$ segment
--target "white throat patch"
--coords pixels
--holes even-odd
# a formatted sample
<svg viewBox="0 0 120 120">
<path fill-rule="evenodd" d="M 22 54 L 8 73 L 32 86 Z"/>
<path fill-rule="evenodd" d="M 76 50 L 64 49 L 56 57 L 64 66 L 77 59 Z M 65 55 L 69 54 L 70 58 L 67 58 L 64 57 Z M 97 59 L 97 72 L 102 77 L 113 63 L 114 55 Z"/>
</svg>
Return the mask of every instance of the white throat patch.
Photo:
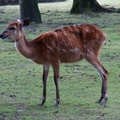
<svg viewBox="0 0 120 120">
<path fill-rule="evenodd" d="M 15 41 L 15 47 L 17 51 L 18 49 L 17 48 L 19 44 L 19 42 L 17 41 Z"/>
</svg>

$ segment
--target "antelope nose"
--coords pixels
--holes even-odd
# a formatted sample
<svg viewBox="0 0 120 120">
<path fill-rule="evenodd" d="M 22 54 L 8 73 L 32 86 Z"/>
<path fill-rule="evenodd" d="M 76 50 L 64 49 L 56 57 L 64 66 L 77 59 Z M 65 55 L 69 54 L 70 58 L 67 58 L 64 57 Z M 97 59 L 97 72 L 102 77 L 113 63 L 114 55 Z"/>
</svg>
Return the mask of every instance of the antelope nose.
<svg viewBox="0 0 120 120">
<path fill-rule="evenodd" d="M 5 37 L 1 34 L 0 33 L 0 38 L 4 39 L 2 38 Z"/>
</svg>

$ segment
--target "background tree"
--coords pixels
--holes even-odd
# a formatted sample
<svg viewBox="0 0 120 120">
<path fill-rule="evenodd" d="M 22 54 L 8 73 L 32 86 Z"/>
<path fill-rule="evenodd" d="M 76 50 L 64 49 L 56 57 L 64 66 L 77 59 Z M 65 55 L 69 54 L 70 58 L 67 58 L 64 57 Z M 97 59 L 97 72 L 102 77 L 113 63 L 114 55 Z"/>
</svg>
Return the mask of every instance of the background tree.
<svg viewBox="0 0 120 120">
<path fill-rule="evenodd" d="M 22 0 L 18 1 L 20 2 L 20 13 L 21 19 L 25 19 L 25 18 L 29 17 L 31 22 L 40 23 L 42 22 L 41 17 L 41 16 L 40 12 L 38 8 L 38 4 L 37 0 Z"/>
<path fill-rule="evenodd" d="M 104 8 L 96 1 L 98 0 L 73 0 L 73 3 L 72 8 L 70 12 L 72 14 L 77 14 L 82 13 L 80 14 L 90 12 L 92 11 L 93 12 L 102 12 L 100 11 L 108 12 L 112 12 L 112 10 Z"/>
</svg>

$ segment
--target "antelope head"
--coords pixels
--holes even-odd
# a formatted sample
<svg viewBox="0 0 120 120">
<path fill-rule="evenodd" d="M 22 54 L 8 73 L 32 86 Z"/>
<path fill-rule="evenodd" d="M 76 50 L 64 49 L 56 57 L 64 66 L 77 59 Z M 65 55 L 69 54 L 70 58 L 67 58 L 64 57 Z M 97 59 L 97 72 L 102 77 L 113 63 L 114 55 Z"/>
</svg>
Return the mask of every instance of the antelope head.
<svg viewBox="0 0 120 120">
<path fill-rule="evenodd" d="M 22 36 L 22 28 L 29 25 L 30 23 L 29 18 L 24 19 L 23 21 L 19 19 L 15 20 L 14 22 L 10 23 L 3 33 L 0 34 L 0 38 L 2 38 L 4 40 L 12 40 L 16 41 L 20 39 Z"/>
</svg>

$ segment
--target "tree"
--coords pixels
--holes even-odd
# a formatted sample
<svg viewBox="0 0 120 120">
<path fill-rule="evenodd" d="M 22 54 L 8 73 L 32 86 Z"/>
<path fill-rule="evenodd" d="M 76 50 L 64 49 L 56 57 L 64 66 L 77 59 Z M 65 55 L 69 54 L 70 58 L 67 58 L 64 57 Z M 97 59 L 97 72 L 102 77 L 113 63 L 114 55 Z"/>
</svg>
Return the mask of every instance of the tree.
<svg viewBox="0 0 120 120">
<path fill-rule="evenodd" d="M 102 12 L 100 11 L 108 12 L 112 12 L 112 10 L 104 8 L 98 4 L 100 3 L 97 2 L 97 0 L 73 0 L 73 4 L 72 8 L 70 12 L 72 14 L 77 14 L 82 13 L 80 14 L 90 12 L 92 11 L 93 12 Z"/>
<path fill-rule="evenodd" d="M 25 19 L 25 18 L 29 17 L 31 22 L 39 23 L 43 22 L 41 20 L 41 16 L 40 12 L 38 8 L 38 5 L 37 0 L 22 0 L 18 1 L 20 2 L 20 15 L 21 19 Z"/>
</svg>

